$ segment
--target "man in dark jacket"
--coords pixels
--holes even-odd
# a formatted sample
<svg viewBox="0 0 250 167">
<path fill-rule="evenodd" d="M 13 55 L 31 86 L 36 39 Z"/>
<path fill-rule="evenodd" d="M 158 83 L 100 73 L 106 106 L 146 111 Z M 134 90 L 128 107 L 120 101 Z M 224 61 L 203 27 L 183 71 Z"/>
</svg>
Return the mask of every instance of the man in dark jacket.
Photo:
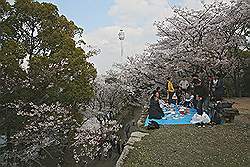
<svg viewBox="0 0 250 167">
<path fill-rule="evenodd" d="M 193 74 L 192 76 L 192 80 L 190 90 L 194 96 L 193 104 L 195 109 L 197 109 L 198 100 L 196 98 L 196 92 L 195 92 L 197 88 L 199 85 L 199 84 L 201 81 L 198 76 L 197 74 Z"/>
<path fill-rule="evenodd" d="M 207 87 L 206 87 L 200 80 L 195 88 L 194 93 L 197 103 L 197 113 L 200 115 L 204 114 L 203 113 L 203 108 L 202 108 L 204 101 L 208 98 L 209 94 L 209 91 Z"/>
<path fill-rule="evenodd" d="M 224 84 L 222 79 L 220 78 L 218 78 L 218 81 L 216 85 L 215 86 L 215 90 L 214 94 L 216 102 L 217 101 L 221 101 L 224 95 Z"/>
</svg>

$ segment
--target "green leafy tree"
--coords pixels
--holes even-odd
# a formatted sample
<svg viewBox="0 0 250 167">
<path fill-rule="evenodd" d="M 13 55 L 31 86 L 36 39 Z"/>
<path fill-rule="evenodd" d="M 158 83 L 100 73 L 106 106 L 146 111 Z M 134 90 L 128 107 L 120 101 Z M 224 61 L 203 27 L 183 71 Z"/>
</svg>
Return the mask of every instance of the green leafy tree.
<svg viewBox="0 0 250 167">
<path fill-rule="evenodd" d="M 1 104 L 17 100 L 21 100 L 26 102 L 43 103 L 53 103 L 59 100 L 62 104 L 75 106 L 79 103 L 88 101 L 93 95 L 92 83 L 96 75 L 96 71 L 92 64 L 86 60 L 90 55 L 86 53 L 83 49 L 77 46 L 78 43 L 73 39 L 78 39 L 82 36 L 83 30 L 75 25 L 72 21 L 68 21 L 65 16 L 59 15 L 57 7 L 52 4 L 35 2 L 31 0 L 17 0 L 12 7 L 6 0 L 0 0 L 1 9 L 0 13 L 1 23 L 1 52 L 0 56 L 1 84 L 0 96 Z M 25 64 L 24 57 L 27 61 L 22 69 L 21 65 Z"/>
</svg>

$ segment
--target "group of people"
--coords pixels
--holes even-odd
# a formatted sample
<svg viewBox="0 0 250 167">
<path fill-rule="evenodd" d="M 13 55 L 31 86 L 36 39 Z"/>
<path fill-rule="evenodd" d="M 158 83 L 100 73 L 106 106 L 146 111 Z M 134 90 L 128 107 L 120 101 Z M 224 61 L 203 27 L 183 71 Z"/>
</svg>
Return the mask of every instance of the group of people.
<svg viewBox="0 0 250 167">
<path fill-rule="evenodd" d="M 172 104 L 180 105 L 188 108 L 192 107 L 196 109 L 198 114 L 202 115 L 204 110 L 207 110 L 209 102 L 210 100 L 218 101 L 222 100 L 224 94 L 223 81 L 220 76 L 216 76 L 210 77 L 206 80 L 200 79 L 198 75 L 194 74 L 190 81 L 187 77 L 182 78 L 179 84 L 174 84 L 171 77 L 167 78 L 166 87 L 164 90 L 159 87 L 156 88 L 150 98 L 149 109 L 149 119 L 153 118 L 156 119 L 161 119 L 164 115 L 163 111 L 163 107 Z"/>
</svg>

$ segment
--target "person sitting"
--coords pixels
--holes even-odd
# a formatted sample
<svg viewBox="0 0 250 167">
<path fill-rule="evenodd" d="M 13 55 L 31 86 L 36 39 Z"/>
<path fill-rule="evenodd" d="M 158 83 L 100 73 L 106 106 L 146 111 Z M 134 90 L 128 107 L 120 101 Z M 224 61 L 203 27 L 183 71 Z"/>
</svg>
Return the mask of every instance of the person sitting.
<svg viewBox="0 0 250 167">
<path fill-rule="evenodd" d="M 160 100 L 162 96 L 161 92 L 161 88 L 158 86 L 156 89 L 156 90 L 159 94 L 159 95 Z"/>
<path fill-rule="evenodd" d="M 161 88 L 159 86 L 152 92 L 158 92 L 159 94 L 159 99 L 161 99 Z M 154 95 L 153 93 L 150 97 L 150 100 Z"/>
<path fill-rule="evenodd" d="M 159 100 L 160 108 L 162 108 L 163 111 L 167 108 L 169 107 L 168 101 L 166 97 L 163 97 L 163 98 Z"/>
<path fill-rule="evenodd" d="M 172 103 L 176 105 L 178 105 L 178 97 L 176 92 L 175 91 L 172 97 Z"/>
<path fill-rule="evenodd" d="M 154 90 L 153 95 L 150 99 L 149 110 L 149 119 L 161 119 L 164 115 L 162 108 L 160 107 L 159 98 L 159 92 L 155 91 Z"/>
<path fill-rule="evenodd" d="M 192 104 L 193 106 L 192 101 L 194 96 L 189 93 L 191 92 L 186 92 L 185 95 L 183 95 L 182 103 L 184 107 L 191 108 Z"/>
</svg>

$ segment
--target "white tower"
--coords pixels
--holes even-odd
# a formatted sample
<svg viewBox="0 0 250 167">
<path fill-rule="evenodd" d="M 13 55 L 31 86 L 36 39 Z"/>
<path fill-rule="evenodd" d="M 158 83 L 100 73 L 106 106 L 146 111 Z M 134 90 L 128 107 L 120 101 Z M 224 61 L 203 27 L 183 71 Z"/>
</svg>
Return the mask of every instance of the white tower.
<svg viewBox="0 0 250 167">
<path fill-rule="evenodd" d="M 119 38 L 119 39 L 121 42 L 121 63 L 123 60 L 123 41 L 125 38 L 125 34 L 123 30 L 121 29 L 118 34 Z"/>
</svg>

